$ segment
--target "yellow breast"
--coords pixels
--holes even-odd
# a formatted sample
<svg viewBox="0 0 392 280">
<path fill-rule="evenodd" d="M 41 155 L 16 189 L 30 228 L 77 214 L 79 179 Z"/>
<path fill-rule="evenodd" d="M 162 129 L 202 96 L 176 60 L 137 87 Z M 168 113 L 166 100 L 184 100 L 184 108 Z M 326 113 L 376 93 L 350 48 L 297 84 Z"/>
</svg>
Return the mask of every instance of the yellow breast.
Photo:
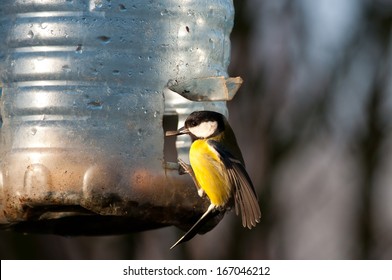
<svg viewBox="0 0 392 280">
<path fill-rule="evenodd" d="M 219 206 L 224 206 L 229 200 L 231 193 L 231 187 L 225 167 L 214 150 L 208 144 L 206 140 L 201 139 L 193 142 L 191 146 L 189 155 L 190 163 L 195 174 L 196 179 L 201 187 L 214 205 Z"/>
</svg>

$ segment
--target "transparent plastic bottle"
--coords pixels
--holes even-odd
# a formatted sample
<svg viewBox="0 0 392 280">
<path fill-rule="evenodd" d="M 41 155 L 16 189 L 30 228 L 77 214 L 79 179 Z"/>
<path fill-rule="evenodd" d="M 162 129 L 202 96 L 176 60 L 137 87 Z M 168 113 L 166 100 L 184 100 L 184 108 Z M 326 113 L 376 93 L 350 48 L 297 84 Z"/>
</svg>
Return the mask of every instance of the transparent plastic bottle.
<svg viewBox="0 0 392 280">
<path fill-rule="evenodd" d="M 0 145 L 0 225 L 19 227 L 23 230 L 49 231 L 64 234 L 98 234 L 139 230 L 161 226 L 183 224 L 198 211 L 203 212 L 207 202 L 198 198 L 190 178 L 178 175 L 175 165 L 168 164 L 164 154 L 165 144 L 163 121 L 166 116 L 177 115 L 179 121 L 195 109 L 212 109 L 226 113 L 225 101 L 190 102 L 165 88 L 169 80 L 183 81 L 203 77 L 227 76 L 230 48 L 229 36 L 233 23 L 233 1 L 189 1 L 165 0 L 161 1 L 127 0 L 120 1 L 88 0 L 81 1 L 63 0 L 3 0 L 0 4 L 0 76 L 2 84 L 1 109 L 2 120 Z M 184 140 L 183 147 L 189 146 L 189 140 Z"/>
</svg>

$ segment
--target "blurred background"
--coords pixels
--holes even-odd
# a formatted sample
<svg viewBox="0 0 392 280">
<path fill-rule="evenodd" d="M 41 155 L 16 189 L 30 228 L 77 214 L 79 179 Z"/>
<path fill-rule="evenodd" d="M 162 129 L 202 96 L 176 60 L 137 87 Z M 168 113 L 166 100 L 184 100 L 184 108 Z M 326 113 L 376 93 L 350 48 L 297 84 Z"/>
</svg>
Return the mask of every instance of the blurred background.
<svg viewBox="0 0 392 280">
<path fill-rule="evenodd" d="M 244 83 L 234 100 L 228 103 L 231 123 L 243 152 L 248 170 L 258 192 L 262 211 L 262 221 L 254 230 L 243 229 L 234 213 L 228 214 L 214 230 L 170 251 L 169 247 L 184 233 L 174 227 L 120 236 L 90 237 L 66 237 L 51 235 L 27 235 L 11 232 L 0 231 L 0 259 L 392 259 L 392 124 L 392 0 L 318 0 L 277 1 L 235 0 L 236 17 L 232 37 L 232 56 L 229 76 L 242 76 Z"/>
</svg>

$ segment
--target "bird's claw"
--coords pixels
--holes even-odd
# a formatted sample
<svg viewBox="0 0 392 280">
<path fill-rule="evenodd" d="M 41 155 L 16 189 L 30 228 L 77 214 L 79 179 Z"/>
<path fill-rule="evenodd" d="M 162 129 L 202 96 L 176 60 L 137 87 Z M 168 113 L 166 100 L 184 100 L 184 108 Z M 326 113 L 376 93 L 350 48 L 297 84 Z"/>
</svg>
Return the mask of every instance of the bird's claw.
<svg viewBox="0 0 392 280">
<path fill-rule="evenodd" d="M 186 174 L 190 174 L 192 171 L 192 169 L 190 165 L 186 163 L 181 159 L 178 159 L 179 168 L 178 170 L 180 175 Z"/>
</svg>

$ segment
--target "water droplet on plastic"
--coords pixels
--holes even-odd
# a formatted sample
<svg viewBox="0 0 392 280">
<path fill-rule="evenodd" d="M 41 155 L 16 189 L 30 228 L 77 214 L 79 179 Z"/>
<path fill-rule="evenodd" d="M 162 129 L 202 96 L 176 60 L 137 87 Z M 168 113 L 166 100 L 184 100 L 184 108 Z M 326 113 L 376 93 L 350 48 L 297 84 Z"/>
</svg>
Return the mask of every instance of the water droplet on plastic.
<svg viewBox="0 0 392 280">
<path fill-rule="evenodd" d="M 28 37 L 28 38 L 32 39 L 34 37 L 34 33 L 30 30 L 27 35 Z"/>
<path fill-rule="evenodd" d="M 100 101 L 96 100 L 94 101 L 92 101 L 87 103 L 87 107 L 88 109 L 97 110 L 101 110 L 103 108 L 102 104 L 104 104 Z"/>
<path fill-rule="evenodd" d="M 69 65 L 63 65 L 62 68 L 62 70 L 66 72 L 70 72 L 71 71 L 71 67 L 70 69 Z"/>
<path fill-rule="evenodd" d="M 107 44 L 111 41 L 111 38 L 103 35 L 104 36 L 99 36 L 96 38 L 102 42 L 100 43 Z"/>
<path fill-rule="evenodd" d="M 215 43 L 213 39 L 211 38 L 209 38 L 209 44 L 210 44 L 212 49 L 215 49 L 216 45 L 215 47 Z"/>
<path fill-rule="evenodd" d="M 121 4 L 119 4 L 119 10 L 123 12 L 127 10 L 126 9 L 125 5 Z"/>
<path fill-rule="evenodd" d="M 42 29 L 46 29 L 48 25 L 48 23 L 44 22 L 40 24 L 40 26 Z"/>
<path fill-rule="evenodd" d="M 75 52 L 78 53 L 82 53 L 83 52 L 82 45 L 83 44 L 78 44 L 76 49 Z"/>
<path fill-rule="evenodd" d="M 142 129 L 138 129 L 137 132 L 138 136 L 141 136 L 142 134 Z"/>
<path fill-rule="evenodd" d="M 120 71 L 118 70 L 114 70 L 113 69 L 112 74 L 116 76 L 120 75 Z"/>
<path fill-rule="evenodd" d="M 100 8 L 104 5 L 103 4 L 101 0 L 95 0 L 95 2 L 94 3 L 96 8 Z"/>
<path fill-rule="evenodd" d="M 31 134 L 34 135 L 37 133 L 37 129 L 36 128 L 32 128 L 31 130 Z"/>
</svg>

